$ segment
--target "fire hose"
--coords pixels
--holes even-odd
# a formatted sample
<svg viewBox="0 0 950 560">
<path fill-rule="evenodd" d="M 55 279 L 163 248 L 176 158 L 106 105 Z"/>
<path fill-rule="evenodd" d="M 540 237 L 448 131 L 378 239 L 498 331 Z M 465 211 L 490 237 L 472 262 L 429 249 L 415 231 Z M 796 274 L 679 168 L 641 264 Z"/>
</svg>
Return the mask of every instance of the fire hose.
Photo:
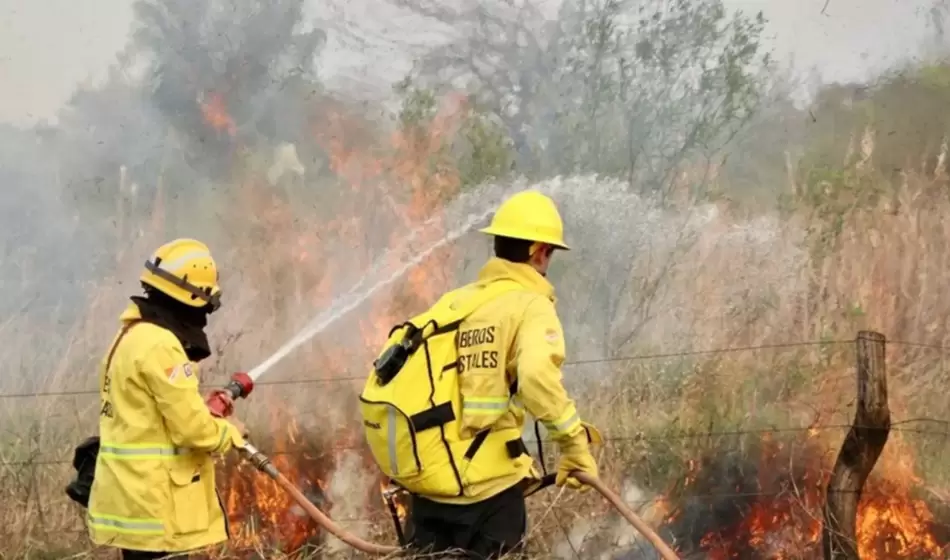
<svg viewBox="0 0 950 560">
<path fill-rule="evenodd" d="M 283 475 L 278 471 L 269 458 L 248 442 L 241 450 L 245 458 L 257 469 L 271 478 L 301 506 L 316 523 L 348 545 L 362 552 L 373 555 L 388 555 L 402 552 L 402 547 L 381 545 L 367 541 L 345 530 L 319 509 L 297 488 Z M 571 476 L 596 490 L 640 533 L 654 546 L 664 560 L 680 560 L 676 553 L 630 508 L 622 501 L 620 497 L 597 478 L 579 471 L 574 471 Z M 542 482 L 543 486 L 549 484 L 554 480 Z"/>
<path fill-rule="evenodd" d="M 573 471 L 572 476 L 582 483 L 591 487 L 597 491 L 639 532 L 649 541 L 659 553 L 663 560 L 679 560 L 677 554 L 660 538 L 658 534 L 654 531 L 628 506 L 623 502 L 619 496 L 605 485 L 600 479 L 579 471 Z"/>
<path fill-rule="evenodd" d="M 315 522 L 349 546 L 367 554 L 382 555 L 394 554 L 402 550 L 401 547 L 381 545 L 367 541 L 346 531 L 318 508 L 297 488 L 278 471 L 269 458 L 248 442 L 241 450 L 245 454 L 245 458 L 257 469 L 271 478 L 301 506 Z M 675 552 L 630 508 L 622 501 L 620 497 L 597 478 L 579 471 L 573 471 L 572 476 L 582 483 L 591 487 L 601 494 L 630 524 L 654 546 L 664 560 L 680 560 Z M 226 386 L 209 396 L 207 404 L 212 413 L 219 417 L 225 417 L 230 415 L 233 400 L 246 397 L 253 391 L 254 385 L 252 378 L 246 373 L 240 372 L 234 374 Z M 553 483 L 553 478 L 549 474 L 531 493 Z M 230 401 L 224 397 L 225 394 L 230 397 Z M 400 529 L 400 542 L 402 537 Z"/>
<path fill-rule="evenodd" d="M 268 457 L 248 443 L 240 450 L 245 454 L 245 458 L 256 468 L 271 478 L 286 492 L 322 527 L 348 545 L 360 551 L 368 554 L 383 555 L 393 554 L 399 551 L 399 547 L 381 545 L 367 541 L 350 533 L 338 525 L 318 508 L 282 474 L 277 470 Z"/>
</svg>

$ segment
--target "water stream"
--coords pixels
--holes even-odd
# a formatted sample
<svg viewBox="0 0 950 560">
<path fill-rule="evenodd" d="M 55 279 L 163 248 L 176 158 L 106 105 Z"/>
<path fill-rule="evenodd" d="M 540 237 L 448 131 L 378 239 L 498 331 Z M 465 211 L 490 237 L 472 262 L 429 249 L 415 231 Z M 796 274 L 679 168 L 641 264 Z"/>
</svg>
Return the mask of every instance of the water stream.
<svg viewBox="0 0 950 560">
<path fill-rule="evenodd" d="M 365 275 L 349 291 L 334 298 L 329 307 L 321 312 L 289 340 L 261 363 L 248 372 L 255 382 L 294 350 L 307 342 L 355 309 L 380 290 L 400 279 L 437 250 L 455 241 L 489 218 L 500 201 L 512 192 L 524 189 L 526 185 L 520 182 L 504 186 L 488 184 L 460 196 L 435 216 L 431 217 L 406 234 L 402 243 L 386 252 L 374 261 Z M 423 233 L 443 222 L 461 224 L 426 246 L 407 254 L 413 249 L 412 245 Z M 393 261 L 402 254 L 401 265 L 380 278 L 380 270 L 386 269 L 385 264 Z"/>
</svg>

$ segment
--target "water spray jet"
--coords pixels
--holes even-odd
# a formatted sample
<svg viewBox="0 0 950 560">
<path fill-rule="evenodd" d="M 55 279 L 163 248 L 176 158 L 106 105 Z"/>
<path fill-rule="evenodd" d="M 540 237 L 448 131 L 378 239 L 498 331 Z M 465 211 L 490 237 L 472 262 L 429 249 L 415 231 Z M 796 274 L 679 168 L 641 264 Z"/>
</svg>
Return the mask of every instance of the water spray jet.
<svg viewBox="0 0 950 560">
<path fill-rule="evenodd" d="M 387 251 L 373 262 L 368 272 L 346 293 L 334 299 L 329 308 L 319 314 L 306 326 L 271 355 L 247 373 L 251 381 L 255 382 L 286 356 L 362 304 L 381 289 L 392 284 L 439 249 L 458 240 L 480 223 L 488 219 L 501 200 L 520 190 L 538 190 L 552 196 L 562 190 L 568 190 L 575 185 L 564 183 L 559 177 L 543 183 L 528 184 L 524 180 L 505 185 L 486 184 L 459 197 L 448 206 L 442 214 L 430 217 L 406 234 L 404 243 Z M 400 259 L 401 265 L 390 275 L 364 287 L 393 255 L 402 253 L 410 243 L 418 238 L 424 231 L 440 222 L 439 217 L 448 222 L 462 223 L 459 227 L 450 231 L 444 236 L 411 257 Z"/>
<path fill-rule="evenodd" d="M 252 382 L 257 380 L 293 350 L 305 343 L 344 316 L 358 307 L 381 289 L 395 282 L 437 250 L 457 240 L 472 229 L 477 224 L 490 216 L 491 210 L 470 214 L 463 224 L 406 261 L 389 276 L 362 290 L 360 289 L 367 276 L 351 290 L 331 303 L 330 308 L 318 315 L 305 327 L 269 357 L 247 373 Z M 396 249 L 386 252 L 372 267 L 375 271 Z M 412 232 L 410 238 L 415 236 L 417 232 Z"/>
<path fill-rule="evenodd" d="M 406 251 L 407 245 L 437 221 L 435 217 L 429 219 L 409 233 L 401 246 L 388 250 L 371 265 L 368 272 L 349 290 L 332 301 L 330 307 L 322 312 L 274 353 L 246 374 L 236 374 L 225 390 L 233 399 L 246 397 L 252 391 L 255 382 L 286 356 L 362 304 L 381 289 L 395 282 L 437 250 L 459 239 L 476 225 L 490 216 L 499 199 L 513 191 L 528 188 L 536 189 L 551 195 L 562 190 L 570 192 L 575 185 L 557 179 L 532 186 L 517 183 L 504 187 L 486 185 L 457 199 L 448 213 L 465 219 L 448 219 L 462 224 L 412 257 L 404 258 L 400 267 L 386 277 L 369 284 L 393 255 Z M 398 554 L 404 550 L 399 547 L 375 544 L 347 532 L 324 513 L 274 467 L 270 460 L 252 445 L 248 444 L 240 451 L 246 459 L 275 482 L 319 525 L 348 545 L 367 554 L 378 555 Z M 597 491 L 641 534 L 650 542 L 664 560 L 680 560 L 675 552 L 612 491 L 599 480 L 575 471 L 572 476 Z M 534 486 L 524 494 L 529 495 L 554 482 L 550 479 Z M 220 410 L 227 410 L 227 401 L 222 395 L 215 406 Z M 397 525 L 397 533 L 402 529 Z"/>
</svg>

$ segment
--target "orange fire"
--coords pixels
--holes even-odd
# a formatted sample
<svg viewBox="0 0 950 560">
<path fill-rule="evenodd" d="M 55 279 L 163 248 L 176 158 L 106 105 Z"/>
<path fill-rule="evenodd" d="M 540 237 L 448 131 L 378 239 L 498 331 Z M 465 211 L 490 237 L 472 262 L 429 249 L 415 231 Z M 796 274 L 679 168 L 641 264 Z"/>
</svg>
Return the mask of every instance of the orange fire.
<svg viewBox="0 0 950 560">
<path fill-rule="evenodd" d="M 445 234 L 437 213 L 446 200 L 458 192 L 458 178 L 442 150 L 457 119 L 457 111 L 450 107 L 438 114 L 430 126 L 395 133 L 391 146 L 372 148 L 360 135 L 360 124 L 341 113 L 330 114 L 315 124 L 317 139 L 329 156 L 331 169 L 345 185 L 340 195 L 330 199 L 313 226 L 294 229 L 292 243 L 272 238 L 267 261 L 280 260 L 280 265 L 267 264 L 275 270 L 293 269 L 295 274 L 316 279 L 299 296 L 304 306 L 317 312 L 327 307 L 335 295 L 348 292 L 347 277 L 360 276 L 386 248 L 405 246 L 405 236 L 426 221 L 429 225 L 412 239 L 417 252 Z M 321 376 L 350 378 L 363 372 L 392 326 L 432 303 L 455 280 L 451 272 L 452 248 L 445 248 L 416 267 L 390 290 L 382 290 L 353 313 L 363 344 L 349 355 L 343 353 L 357 344 L 328 345 L 317 357 Z M 225 506 L 232 524 L 231 548 L 292 551 L 323 538 L 317 528 L 274 483 L 248 466 L 232 461 L 222 467 Z M 299 430 L 286 402 L 271 402 L 273 446 L 262 445 L 281 472 L 298 485 L 310 484 L 309 492 L 317 506 L 329 511 L 332 482 L 343 449 L 356 449 L 369 472 L 378 472 L 362 447 L 363 439 L 354 415 L 343 428 L 334 425 L 332 432 Z M 326 397 L 321 386 L 302 385 L 298 391 L 327 406 L 327 416 L 356 403 L 357 382 L 335 385 L 332 399 Z M 381 515 L 384 524 L 389 515 L 372 482 L 366 488 L 333 498 L 337 501 L 346 500 Z M 210 125 L 230 127 L 221 97 L 212 96 L 203 109 Z M 255 213 L 263 229 L 294 223 L 289 207 L 283 216 Z M 384 265 L 389 271 L 402 264 L 404 252 Z M 340 333 L 328 332 L 314 340 L 313 346 Z M 405 504 L 396 497 L 400 519 L 405 517 Z M 299 453 L 301 447 L 315 447 L 314 453 Z M 286 247 L 286 256 L 274 247 Z M 349 244 L 341 254 L 340 243 Z M 257 404 L 265 396 L 255 395 Z"/>
<path fill-rule="evenodd" d="M 437 209 L 459 190 L 458 175 L 443 152 L 460 114 L 457 107 L 447 107 L 428 126 L 397 132 L 388 147 L 369 147 L 359 123 L 337 111 L 314 124 L 317 139 L 329 156 L 331 170 L 346 184 L 341 194 L 329 200 L 312 227 L 295 228 L 292 239 L 268 238 L 268 260 L 284 259 L 294 270 L 315 280 L 300 294 L 300 305 L 317 311 L 327 306 L 335 294 L 347 292 L 346 275 L 365 271 L 383 247 L 403 246 L 405 234 L 435 216 L 434 225 L 420 232 L 415 242 L 420 249 L 445 234 Z M 827 453 L 817 442 L 818 430 L 810 430 L 804 452 L 767 439 L 763 444 L 755 487 L 778 487 L 780 491 L 764 496 L 735 487 L 736 496 L 749 495 L 738 514 L 723 523 L 717 512 L 699 512 L 716 525 L 693 538 L 709 559 L 756 558 L 799 558 L 802 552 L 815 551 L 821 539 L 821 510 L 827 478 Z M 917 482 L 908 462 L 881 463 L 860 504 L 857 530 L 861 557 L 876 560 L 939 557 L 946 546 L 932 531 L 934 515 L 924 502 L 911 496 Z M 232 456 L 221 468 L 224 503 L 233 529 L 229 548 L 293 551 L 323 537 L 314 523 L 275 484 Z M 402 284 L 382 292 L 355 311 L 365 351 L 359 356 L 343 356 L 342 345 L 314 356 L 323 375 L 330 377 L 361 375 L 391 326 L 409 314 L 420 311 L 456 280 L 452 275 L 453 249 L 445 248 L 411 271 Z M 269 405 L 274 443 L 265 447 L 278 469 L 306 492 L 325 512 L 331 508 L 330 483 L 337 470 L 342 448 L 359 448 L 363 438 L 356 423 L 324 434 L 300 429 L 288 404 L 277 399 Z M 235 133 L 222 96 L 212 93 L 201 107 L 205 119 L 214 129 Z M 701 494 L 709 464 L 692 459 L 680 495 Z M 368 484 L 365 492 L 353 492 L 333 499 L 358 501 L 387 516 L 375 484 Z M 668 526 L 674 527 L 686 517 L 686 507 L 673 495 L 664 500 Z M 293 223 L 289 207 L 263 222 L 269 227 Z M 328 403 L 319 386 L 301 386 L 299 390 L 322 403 Z M 341 385 L 340 397 L 351 404 L 359 387 Z M 349 240 L 350 248 L 342 257 L 337 246 L 323 241 Z M 405 502 L 395 501 L 400 520 L 406 518 Z M 398 267 L 400 254 L 385 266 Z M 805 457 L 793 467 L 788 458 Z M 372 463 L 363 452 L 364 463 L 372 470 Z M 893 433 L 888 448 L 896 446 Z"/>
<path fill-rule="evenodd" d="M 236 124 L 228 112 L 224 97 L 220 93 L 214 92 L 207 94 L 205 100 L 200 103 L 200 106 L 204 121 L 217 131 L 226 131 L 232 138 L 236 133 Z"/>
<path fill-rule="evenodd" d="M 269 546 L 278 546 L 283 549 L 294 550 L 306 544 L 309 537 L 315 534 L 316 525 L 296 507 L 296 503 L 269 478 L 257 472 L 248 464 L 235 458 L 225 465 L 227 491 L 222 499 L 231 525 L 231 538 L 228 546 L 238 549 L 251 549 Z M 285 437 L 277 439 L 277 449 L 270 455 L 275 467 L 292 481 L 303 487 L 305 493 L 312 495 L 316 493 L 324 502 L 322 475 L 330 466 L 326 458 L 319 455 L 294 454 L 291 461 L 290 449 L 297 444 L 300 436 L 295 423 L 291 418 Z M 307 483 L 314 484 L 316 488 L 306 488 Z M 328 507 L 321 502 L 320 507 Z"/>
<path fill-rule="evenodd" d="M 822 538 L 822 508 L 830 470 L 827 449 L 811 435 L 801 449 L 791 450 L 787 446 L 764 437 L 756 488 L 780 488 L 775 492 L 748 492 L 746 488 L 735 488 L 734 503 L 746 502 L 739 506 L 716 506 L 706 515 L 727 517 L 739 512 L 726 523 L 717 523 L 699 539 L 699 548 L 712 560 L 751 558 L 798 559 L 819 555 Z M 949 542 L 941 543 L 935 533 L 934 515 L 924 501 L 913 497 L 913 491 L 920 482 L 914 474 L 907 453 L 887 453 L 886 457 L 899 456 L 895 461 L 882 459 L 865 488 L 858 509 L 857 525 L 858 551 L 861 558 L 868 560 L 887 560 L 943 557 Z M 701 464 L 694 463 L 687 477 L 688 481 L 678 494 L 685 496 L 700 492 L 693 487 L 704 475 Z M 667 521 L 672 527 L 687 514 L 684 507 L 675 510 Z M 887 446 L 900 447 L 899 441 L 893 433 Z M 797 457 L 801 464 L 795 465 L 792 457 Z M 719 474 L 705 473 L 708 479 Z"/>
<path fill-rule="evenodd" d="M 400 522 L 404 522 L 408 511 L 405 501 L 405 492 L 399 492 L 394 494 L 388 499 L 392 500 L 393 506 L 395 507 L 397 516 Z M 383 496 L 383 500 L 386 501 L 386 493 L 390 490 L 390 486 L 385 478 L 380 483 L 380 492 Z"/>
</svg>

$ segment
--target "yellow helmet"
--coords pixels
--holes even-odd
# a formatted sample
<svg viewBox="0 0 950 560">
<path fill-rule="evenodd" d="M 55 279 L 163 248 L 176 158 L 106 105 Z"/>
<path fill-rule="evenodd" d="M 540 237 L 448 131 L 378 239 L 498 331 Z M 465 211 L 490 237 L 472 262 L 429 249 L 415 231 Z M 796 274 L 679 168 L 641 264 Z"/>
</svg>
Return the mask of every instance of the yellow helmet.
<svg viewBox="0 0 950 560">
<path fill-rule="evenodd" d="M 218 271 L 209 249 L 205 244 L 193 239 L 181 238 L 165 244 L 158 248 L 147 262 L 140 278 L 141 282 L 150 286 L 176 300 L 190 306 L 200 308 L 210 304 L 214 311 L 220 306 L 220 288 L 218 284 Z"/>
<path fill-rule="evenodd" d="M 552 199 L 537 191 L 522 191 L 512 196 L 500 205 L 488 227 L 480 230 L 482 233 L 548 244 L 564 250 L 570 250 L 563 240 L 563 223 L 557 208 Z"/>
</svg>

